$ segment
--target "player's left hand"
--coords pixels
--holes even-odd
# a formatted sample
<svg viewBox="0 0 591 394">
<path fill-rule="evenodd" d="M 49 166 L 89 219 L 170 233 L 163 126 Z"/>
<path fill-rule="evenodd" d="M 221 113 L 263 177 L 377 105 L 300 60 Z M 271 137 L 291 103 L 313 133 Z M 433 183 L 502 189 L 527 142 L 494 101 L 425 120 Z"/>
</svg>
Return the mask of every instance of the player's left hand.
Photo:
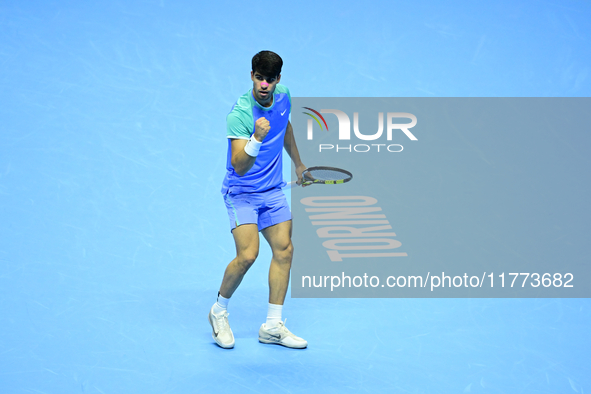
<svg viewBox="0 0 591 394">
<path fill-rule="evenodd" d="M 301 164 L 295 168 L 296 172 L 297 178 L 296 184 L 298 185 L 302 185 L 303 179 L 302 174 L 307 168 L 304 164 Z M 305 187 L 306 187 L 306 185 L 302 186 Z"/>
</svg>

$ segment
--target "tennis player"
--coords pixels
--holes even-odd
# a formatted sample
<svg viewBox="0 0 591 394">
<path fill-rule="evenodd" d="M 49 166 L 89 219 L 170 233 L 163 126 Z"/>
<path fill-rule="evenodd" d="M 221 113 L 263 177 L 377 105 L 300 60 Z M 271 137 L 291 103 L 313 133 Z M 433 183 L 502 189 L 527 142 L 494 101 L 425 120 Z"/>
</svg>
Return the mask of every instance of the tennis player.
<svg viewBox="0 0 591 394">
<path fill-rule="evenodd" d="M 281 188 L 286 185 L 282 176 L 282 150 L 286 150 L 296 167 L 297 183 L 301 185 L 302 173 L 306 168 L 301 162 L 289 119 L 291 110 L 291 97 L 288 88 L 280 84 L 283 61 L 279 55 L 270 51 L 262 51 L 253 56 L 251 76 L 253 88 L 238 99 L 227 116 L 227 132 L 228 144 L 226 172 L 222 190 L 236 247 L 236 256 L 226 268 L 216 303 L 212 306 L 208 317 L 213 330 L 212 337 L 221 348 L 233 348 L 235 343 L 234 337 L 228 321 L 228 302 L 257 257 L 259 250 L 259 231 L 264 235 L 272 250 L 272 258 L 269 271 L 269 299 L 267 319 L 259 328 L 259 342 L 277 344 L 292 348 L 307 348 L 307 341 L 290 333 L 282 320 L 282 310 L 289 282 L 293 250 L 291 239 L 292 228 L 291 213 L 284 194 Z"/>
</svg>

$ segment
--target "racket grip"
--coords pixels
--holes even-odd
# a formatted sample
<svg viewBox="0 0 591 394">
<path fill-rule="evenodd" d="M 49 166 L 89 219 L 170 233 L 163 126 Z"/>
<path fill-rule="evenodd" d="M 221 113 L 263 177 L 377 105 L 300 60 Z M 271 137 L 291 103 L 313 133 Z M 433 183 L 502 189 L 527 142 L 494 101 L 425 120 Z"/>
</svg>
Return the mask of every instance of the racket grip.
<svg viewBox="0 0 591 394">
<path fill-rule="evenodd" d="M 283 187 L 284 191 L 286 189 L 292 189 L 290 188 L 298 186 L 296 182 L 297 181 L 292 181 L 288 183 L 287 182 L 286 186 Z"/>
</svg>

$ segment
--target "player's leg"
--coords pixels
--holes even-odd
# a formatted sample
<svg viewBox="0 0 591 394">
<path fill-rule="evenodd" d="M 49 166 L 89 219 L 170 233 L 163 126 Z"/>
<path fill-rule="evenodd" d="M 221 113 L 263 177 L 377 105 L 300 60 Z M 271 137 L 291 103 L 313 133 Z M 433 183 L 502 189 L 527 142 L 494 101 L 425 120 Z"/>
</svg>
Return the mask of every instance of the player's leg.
<svg viewBox="0 0 591 394">
<path fill-rule="evenodd" d="M 269 271 L 269 302 L 267 320 L 261 327 L 259 331 L 259 341 L 265 343 L 272 343 L 294 348 L 304 348 L 308 346 L 305 340 L 294 335 L 287 329 L 281 319 L 282 310 L 289 283 L 290 273 L 293 254 L 293 246 L 291 240 L 292 230 L 291 213 L 283 192 L 279 190 L 271 195 L 266 203 L 268 208 L 259 216 L 259 226 L 272 251 L 272 259 Z"/>
<path fill-rule="evenodd" d="M 259 240 L 257 224 L 244 224 L 237 227 L 232 231 L 236 246 L 236 256 L 226 268 L 218 296 L 218 301 L 211 307 L 208 317 L 209 321 L 212 327 L 212 337 L 221 348 L 232 348 L 235 343 L 233 334 L 229 325 L 227 307 L 229 299 L 241 282 L 245 274 L 255 261 L 258 254 L 259 246 Z"/>
<path fill-rule="evenodd" d="M 227 267 L 225 271 L 221 287 L 219 292 L 222 297 L 229 299 L 241 282 L 243 277 L 258 256 L 259 248 L 258 222 L 259 218 L 259 206 L 263 201 L 262 197 L 255 193 L 250 194 L 247 193 L 243 194 L 226 194 L 224 198 L 236 247 L 236 256 Z"/>
<path fill-rule="evenodd" d="M 257 197 L 253 195 L 226 194 L 224 198 L 227 208 L 236 248 L 236 256 L 226 268 L 216 303 L 211 307 L 208 318 L 212 328 L 212 336 L 218 345 L 224 348 L 232 348 L 235 342 L 234 337 L 229 325 L 227 307 L 230 298 L 241 282 L 245 274 L 256 259 L 259 250 L 258 219 Z"/>
<path fill-rule="evenodd" d="M 293 246 L 291 241 L 292 225 L 291 219 L 266 228 L 261 231 L 272 249 L 272 258 L 269 273 L 269 303 L 277 305 L 283 305 L 288 287 L 289 283 L 291 265 L 293 253 Z"/>
<path fill-rule="evenodd" d="M 240 284 L 244 276 L 257 258 L 259 251 L 259 237 L 257 224 L 244 224 L 237 227 L 232 231 L 235 242 L 236 250 L 236 256 L 226 268 L 220 290 L 220 295 L 226 298 L 230 298 Z"/>
</svg>

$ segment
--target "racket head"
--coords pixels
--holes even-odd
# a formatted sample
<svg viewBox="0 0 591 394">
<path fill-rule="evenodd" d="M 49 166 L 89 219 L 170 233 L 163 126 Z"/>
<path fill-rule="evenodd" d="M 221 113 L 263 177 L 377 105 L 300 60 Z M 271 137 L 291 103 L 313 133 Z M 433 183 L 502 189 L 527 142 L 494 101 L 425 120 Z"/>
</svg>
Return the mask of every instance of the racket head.
<svg viewBox="0 0 591 394">
<path fill-rule="evenodd" d="M 340 184 L 348 182 L 352 179 L 353 175 L 349 171 L 335 167 L 321 166 L 317 166 L 315 167 L 310 167 L 303 171 L 302 175 L 303 179 L 302 184 L 304 186 L 312 184 Z"/>
</svg>

